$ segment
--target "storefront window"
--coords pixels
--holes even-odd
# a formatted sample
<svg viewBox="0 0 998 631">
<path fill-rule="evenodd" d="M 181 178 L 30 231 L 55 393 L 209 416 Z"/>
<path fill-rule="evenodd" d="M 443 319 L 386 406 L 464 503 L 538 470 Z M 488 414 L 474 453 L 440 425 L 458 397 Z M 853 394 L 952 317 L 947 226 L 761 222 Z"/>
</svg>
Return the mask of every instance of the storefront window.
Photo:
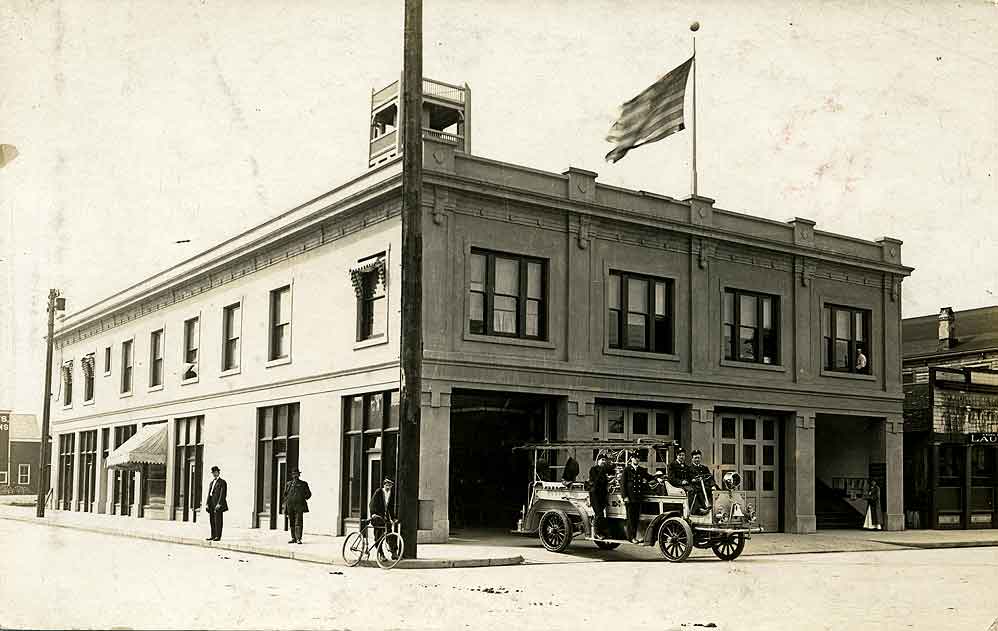
<svg viewBox="0 0 998 631">
<path fill-rule="evenodd" d="M 992 447 L 982 446 L 971 446 L 971 477 L 973 486 L 992 486 L 996 484 L 996 454 L 998 450 Z"/>
<path fill-rule="evenodd" d="M 277 516 L 281 514 L 280 507 L 281 494 L 289 476 L 289 470 L 299 467 L 299 403 L 259 408 L 258 416 L 257 504 L 258 527 L 274 529 L 279 527 Z"/>
<path fill-rule="evenodd" d="M 939 485 L 944 487 L 951 486 L 963 486 L 964 474 L 964 456 L 962 447 L 957 445 L 941 445 L 939 449 L 938 471 Z"/>
<path fill-rule="evenodd" d="M 343 478 L 344 514 L 347 518 L 358 519 L 366 515 L 366 505 L 370 495 L 379 485 L 384 476 L 395 478 L 400 413 L 399 398 L 397 390 L 344 397 L 344 473 Z"/>
</svg>

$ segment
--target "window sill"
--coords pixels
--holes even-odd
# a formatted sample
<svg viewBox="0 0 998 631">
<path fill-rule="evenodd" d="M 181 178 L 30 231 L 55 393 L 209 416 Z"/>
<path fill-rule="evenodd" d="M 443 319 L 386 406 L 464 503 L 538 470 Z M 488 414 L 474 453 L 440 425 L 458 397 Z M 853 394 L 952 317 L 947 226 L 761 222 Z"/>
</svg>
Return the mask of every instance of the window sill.
<svg viewBox="0 0 998 631">
<path fill-rule="evenodd" d="M 389 340 L 387 335 L 383 335 L 376 337 L 355 342 L 353 346 L 353 350 L 357 350 L 365 348 L 387 344 Z"/>
<path fill-rule="evenodd" d="M 856 373 L 830 371 L 822 369 L 820 373 L 821 377 L 827 377 L 847 379 L 876 382 L 877 378 L 875 375 Z"/>
<path fill-rule="evenodd" d="M 133 391 L 130 391 L 126 392 L 120 393 L 120 398 L 127 398 L 133 396 Z"/>
<path fill-rule="evenodd" d="M 465 332 L 464 337 L 464 341 L 469 341 L 520 346 L 537 348 L 552 349 L 556 348 L 555 344 L 549 341 L 543 340 L 537 340 L 514 337 L 494 336 L 477 334 L 473 334 L 469 332 Z"/>
<path fill-rule="evenodd" d="M 82 405 L 85 406 L 93 406 L 96 400 L 92 399 L 91 400 L 87 400 L 83 401 Z"/>
<path fill-rule="evenodd" d="M 66 405 L 65 404 L 61 406 L 61 409 L 65 411 L 66 410 L 71 410 L 73 406 L 72 404 Z"/>
<path fill-rule="evenodd" d="M 786 368 L 784 366 L 776 364 L 767 364 L 750 362 L 746 362 L 723 359 L 720 361 L 720 365 L 725 367 L 742 368 L 753 370 L 760 370 L 776 372 L 786 372 Z"/>
<path fill-rule="evenodd" d="M 271 360 L 265 363 L 265 368 L 269 368 L 277 366 L 285 365 L 291 363 L 291 357 L 289 354 L 288 356 Z"/>
<path fill-rule="evenodd" d="M 104 372 L 103 375 L 104 377 L 108 377 L 111 376 L 112 373 L 109 371 L 108 372 Z"/>
<path fill-rule="evenodd" d="M 641 351 L 629 349 L 623 349 L 604 347 L 603 352 L 606 355 L 612 355 L 655 360 L 670 361 L 676 362 L 680 361 L 680 357 L 675 354 L 652 352 L 654 351 Z"/>
<path fill-rule="evenodd" d="M 148 392 L 152 392 L 161 391 L 165 388 L 163 384 L 157 384 L 159 385 L 149 386 L 148 391 Z"/>
<path fill-rule="evenodd" d="M 194 384 L 199 382 L 199 376 L 191 378 L 182 380 L 181 380 L 180 384 L 181 386 Z"/>
<path fill-rule="evenodd" d="M 239 374 L 241 373 L 241 367 L 238 367 L 230 369 L 221 371 L 219 375 L 221 377 L 226 377 Z"/>
</svg>

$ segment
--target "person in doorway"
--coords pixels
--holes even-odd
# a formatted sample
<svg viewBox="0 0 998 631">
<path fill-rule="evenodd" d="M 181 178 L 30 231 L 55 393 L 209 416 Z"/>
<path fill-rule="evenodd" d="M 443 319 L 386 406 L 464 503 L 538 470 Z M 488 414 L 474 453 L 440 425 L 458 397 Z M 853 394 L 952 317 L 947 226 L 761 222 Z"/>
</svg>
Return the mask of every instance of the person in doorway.
<svg viewBox="0 0 998 631">
<path fill-rule="evenodd" d="M 597 457 L 596 463 L 592 466 L 589 472 L 589 494 L 590 504 L 594 512 L 593 527 L 593 538 L 603 539 L 607 534 L 605 526 L 606 512 L 609 495 L 609 483 L 610 473 L 607 466 L 607 459 L 606 454 L 601 452 Z"/>
<path fill-rule="evenodd" d="M 393 490 L 394 484 L 391 478 L 385 477 L 381 487 L 374 492 L 369 502 L 369 520 L 374 529 L 375 542 L 383 536 L 391 521 L 397 520 L 397 498 Z M 393 560 L 398 558 L 399 551 L 395 548 L 395 538 L 390 538 L 389 543 L 391 556 Z"/>
<path fill-rule="evenodd" d="M 669 464 L 668 469 L 668 481 L 674 486 L 685 489 L 689 484 L 688 466 L 685 462 L 686 452 L 683 447 L 678 447 L 676 453 L 675 461 Z"/>
<path fill-rule="evenodd" d="M 225 480 L 220 477 L 220 470 L 218 466 L 212 466 L 211 471 L 213 478 L 209 485 L 206 502 L 206 508 L 209 514 L 210 525 L 211 529 L 211 536 L 205 540 L 214 541 L 221 541 L 223 526 L 223 513 L 228 510 L 227 501 L 227 484 Z"/>
<path fill-rule="evenodd" d="M 291 531 L 291 539 L 288 543 L 302 544 L 303 519 L 304 513 L 310 512 L 306 501 L 312 497 L 308 483 L 300 479 L 300 470 L 296 467 L 290 471 L 291 478 L 286 484 L 283 495 L 282 508 L 289 519 L 289 527 Z"/>
<path fill-rule="evenodd" d="M 866 518 L 864 524 L 864 529 L 877 530 L 882 530 L 882 520 L 880 500 L 881 493 L 880 488 L 876 480 L 871 479 L 865 496 L 868 503 Z"/>
<path fill-rule="evenodd" d="M 632 452 L 629 459 L 629 464 L 624 469 L 621 481 L 621 493 L 625 504 L 626 516 L 626 536 L 631 543 L 640 543 L 637 537 L 640 517 L 641 501 L 644 491 L 643 484 L 653 479 L 644 467 L 640 467 L 638 456 Z"/>
<path fill-rule="evenodd" d="M 689 482 L 687 489 L 691 513 L 695 515 L 703 515 L 708 513 L 711 503 L 710 494 L 712 490 L 718 486 L 709 468 L 702 464 L 702 452 L 698 449 L 692 451 L 692 462 L 687 471 Z"/>
</svg>

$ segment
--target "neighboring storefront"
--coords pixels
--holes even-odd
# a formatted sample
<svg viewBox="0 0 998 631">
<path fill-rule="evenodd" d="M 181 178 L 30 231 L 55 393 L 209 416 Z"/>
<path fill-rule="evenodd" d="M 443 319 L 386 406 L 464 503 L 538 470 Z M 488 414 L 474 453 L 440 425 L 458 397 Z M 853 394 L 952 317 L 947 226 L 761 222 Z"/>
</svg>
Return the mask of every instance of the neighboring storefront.
<svg viewBox="0 0 998 631">
<path fill-rule="evenodd" d="M 0 411 L 0 495 L 27 495 L 36 493 L 41 475 L 39 464 L 40 431 L 35 415 L 17 414 L 7 411 Z"/>
</svg>

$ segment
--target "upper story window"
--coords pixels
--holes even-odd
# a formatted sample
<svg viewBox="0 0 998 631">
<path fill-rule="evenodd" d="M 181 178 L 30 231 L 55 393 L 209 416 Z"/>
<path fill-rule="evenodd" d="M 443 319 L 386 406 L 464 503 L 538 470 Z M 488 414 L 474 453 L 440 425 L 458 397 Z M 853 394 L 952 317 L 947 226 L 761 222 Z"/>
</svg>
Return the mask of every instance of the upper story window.
<svg viewBox="0 0 998 631">
<path fill-rule="evenodd" d="M 94 400 L 94 387 L 95 365 L 95 355 L 91 353 L 84 356 L 81 362 L 81 366 L 84 378 L 84 402 L 90 402 Z"/>
<path fill-rule="evenodd" d="M 824 305 L 822 319 L 824 367 L 827 371 L 869 374 L 871 361 L 869 344 L 870 334 L 870 311 L 834 305 Z"/>
<path fill-rule="evenodd" d="M 386 335 L 388 302 L 387 297 L 387 274 L 385 254 L 381 253 L 361 260 L 350 270 L 351 278 L 357 298 L 357 342 L 382 337 Z"/>
<path fill-rule="evenodd" d="M 288 285 L 270 292 L 270 337 L 269 360 L 288 358 L 290 352 L 291 332 L 291 287 Z"/>
<path fill-rule="evenodd" d="M 610 271 L 607 289 L 608 316 L 607 326 L 608 344 L 610 348 L 615 348 L 671 354 L 673 350 L 673 281 L 617 271 Z"/>
<path fill-rule="evenodd" d="M 150 387 L 161 386 L 163 383 L 163 356 L 164 330 L 162 329 L 150 333 L 150 374 L 149 383 Z"/>
<path fill-rule="evenodd" d="M 122 343 L 121 380 L 121 394 L 132 393 L 133 346 L 133 340 L 127 340 Z"/>
<path fill-rule="evenodd" d="M 195 317 L 184 321 L 184 349 L 183 353 L 184 371 L 182 376 L 182 380 L 190 380 L 198 378 L 199 362 L 199 342 L 200 334 L 199 317 Z"/>
<path fill-rule="evenodd" d="M 730 360 L 767 364 L 780 364 L 779 349 L 779 297 L 736 289 L 725 289 L 723 309 L 724 345 L 724 358 Z"/>
<path fill-rule="evenodd" d="M 104 375 L 106 376 L 111 374 L 112 366 L 112 351 L 111 346 L 104 347 Z"/>
<path fill-rule="evenodd" d="M 546 339 L 546 310 L 547 296 L 546 263 L 543 259 L 475 250 L 471 251 L 470 311 L 469 315 L 470 333 L 537 339 Z"/>
<path fill-rule="evenodd" d="M 63 390 L 63 405 L 68 406 L 72 405 L 73 395 L 73 360 L 70 360 L 63 363 L 62 368 Z"/>
<path fill-rule="evenodd" d="M 239 368 L 240 350 L 241 320 L 240 311 L 240 303 L 236 303 L 223 308 L 223 354 L 222 367 L 223 371 L 232 370 Z"/>
</svg>

